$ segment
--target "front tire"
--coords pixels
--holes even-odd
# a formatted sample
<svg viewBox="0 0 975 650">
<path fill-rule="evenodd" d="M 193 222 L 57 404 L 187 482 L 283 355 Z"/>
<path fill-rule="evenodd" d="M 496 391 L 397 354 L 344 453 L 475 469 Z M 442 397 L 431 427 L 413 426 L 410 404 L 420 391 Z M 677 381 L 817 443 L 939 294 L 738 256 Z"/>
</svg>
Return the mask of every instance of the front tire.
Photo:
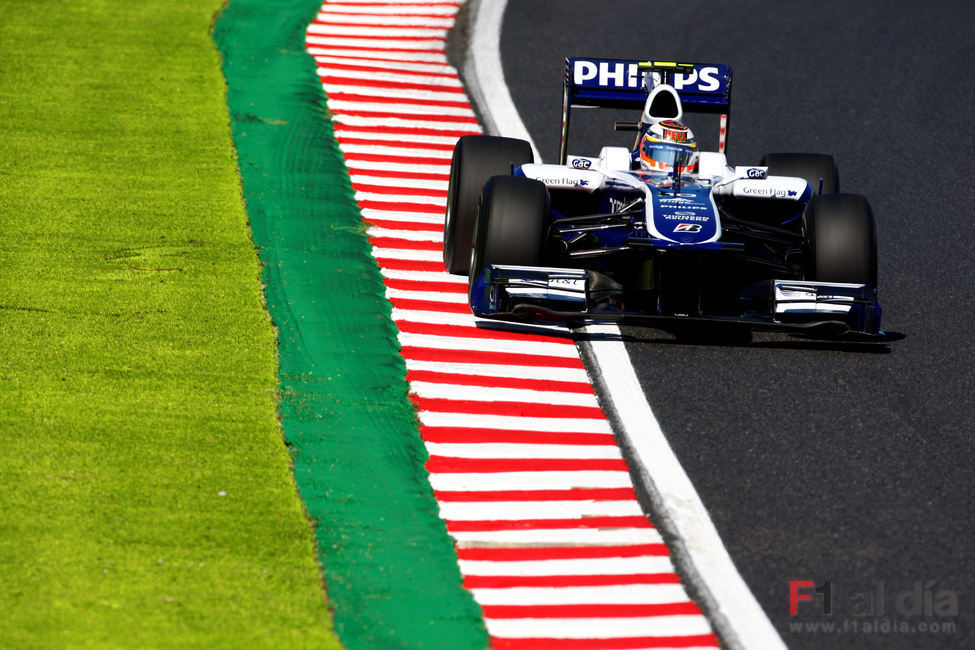
<svg viewBox="0 0 975 650">
<path fill-rule="evenodd" d="M 470 265 L 472 281 L 488 264 L 500 265 L 537 266 L 541 263 L 546 219 L 550 209 L 550 197 L 546 186 L 541 182 L 523 177 L 495 176 L 486 183 L 482 192 L 476 215 L 473 248 Z"/>
<path fill-rule="evenodd" d="M 813 197 L 806 209 L 803 220 L 808 249 L 805 267 L 805 279 L 815 281 L 866 284 L 876 288 L 878 276 L 875 223 L 870 205 L 863 196 L 852 194 L 834 194 Z"/>
<path fill-rule="evenodd" d="M 466 275 L 469 271 L 476 205 L 484 185 L 493 175 L 511 175 L 512 169 L 534 161 L 530 143 L 518 139 L 478 135 L 462 136 L 455 147 L 451 164 L 444 228 L 443 258 L 446 269 L 450 273 Z"/>
<path fill-rule="evenodd" d="M 768 166 L 768 175 L 804 178 L 812 187 L 813 195 L 819 194 L 820 180 L 822 178 L 822 194 L 831 194 L 838 193 L 840 188 L 838 170 L 832 156 L 825 154 L 793 153 L 770 153 L 763 156 L 759 166 Z"/>
</svg>

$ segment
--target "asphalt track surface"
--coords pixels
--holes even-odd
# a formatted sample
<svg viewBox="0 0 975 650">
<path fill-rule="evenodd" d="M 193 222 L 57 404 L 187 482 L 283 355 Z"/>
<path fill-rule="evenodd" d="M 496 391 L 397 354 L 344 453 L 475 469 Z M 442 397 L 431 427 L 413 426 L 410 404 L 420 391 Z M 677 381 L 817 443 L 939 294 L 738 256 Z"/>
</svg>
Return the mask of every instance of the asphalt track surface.
<svg viewBox="0 0 975 650">
<path fill-rule="evenodd" d="M 973 83 L 975 4 L 945 2 L 812 2 L 781 5 L 751 1 L 733 3 L 537 0 L 508 4 L 501 41 L 504 70 L 515 104 L 547 163 L 556 161 L 559 142 L 563 56 L 673 59 L 731 64 L 735 71 L 729 153 L 731 164 L 755 164 L 766 151 L 831 152 L 839 164 L 842 190 L 868 196 L 877 220 L 884 327 L 902 338 L 876 347 L 800 341 L 783 335 L 756 334 L 750 343 L 683 344 L 657 329 L 624 327 L 628 351 L 656 416 L 708 510 L 737 567 L 786 643 L 793 648 L 888 648 L 975 647 L 975 440 L 975 381 L 972 326 L 975 319 L 971 265 L 975 255 L 974 164 L 975 87 Z M 593 156 L 603 144 L 628 143 L 610 130 L 612 118 L 574 117 L 570 152 Z M 797 616 L 789 615 L 789 579 L 832 582 L 832 615 L 823 615 L 821 597 L 800 604 Z M 899 625 L 954 624 L 957 632 L 896 632 Z M 717 127 L 693 124 L 707 149 L 715 148 Z M 797 623 L 833 623 L 842 633 L 790 629 Z"/>
</svg>

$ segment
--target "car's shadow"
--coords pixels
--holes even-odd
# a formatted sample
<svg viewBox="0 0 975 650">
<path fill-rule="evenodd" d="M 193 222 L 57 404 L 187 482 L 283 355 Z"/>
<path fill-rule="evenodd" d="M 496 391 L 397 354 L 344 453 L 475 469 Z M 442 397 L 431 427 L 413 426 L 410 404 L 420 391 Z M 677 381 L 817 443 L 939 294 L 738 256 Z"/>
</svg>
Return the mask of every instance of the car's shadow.
<svg viewBox="0 0 975 650">
<path fill-rule="evenodd" d="M 612 333 L 590 332 L 583 329 L 575 330 L 577 342 L 616 341 L 627 343 L 649 343 L 660 345 L 729 347 L 751 349 L 813 350 L 873 354 L 890 354 L 892 350 L 890 344 L 905 339 L 906 334 L 888 331 L 877 337 L 837 337 L 827 338 L 777 332 L 754 332 L 746 328 L 720 326 L 696 328 L 689 331 L 665 330 L 643 326 L 631 326 L 619 334 Z"/>
<path fill-rule="evenodd" d="M 540 324 L 527 322 L 496 320 L 478 318 L 475 325 L 480 329 L 519 334 L 542 336 L 553 339 L 578 340 L 577 332 L 563 325 Z"/>
<path fill-rule="evenodd" d="M 745 327 L 718 325 L 669 330 L 635 325 L 610 333 L 591 330 L 584 327 L 570 328 L 563 326 L 498 320 L 478 319 L 477 328 L 579 342 L 616 341 L 626 343 L 649 343 L 661 345 L 732 347 L 750 349 L 777 349 L 834 351 L 873 354 L 888 354 L 892 352 L 890 344 L 907 338 L 903 333 L 887 331 L 882 336 L 865 338 L 845 337 L 824 338 L 777 332 L 755 332 Z"/>
</svg>

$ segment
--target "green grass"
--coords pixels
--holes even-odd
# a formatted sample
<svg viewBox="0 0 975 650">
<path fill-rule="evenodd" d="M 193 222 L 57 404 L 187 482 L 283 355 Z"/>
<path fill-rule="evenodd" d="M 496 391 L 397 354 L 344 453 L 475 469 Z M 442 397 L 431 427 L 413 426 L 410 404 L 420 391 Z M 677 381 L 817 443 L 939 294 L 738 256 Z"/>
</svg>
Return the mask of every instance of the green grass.
<svg viewBox="0 0 975 650">
<path fill-rule="evenodd" d="M 276 416 L 274 334 L 262 300 L 257 257 L 251 242 L 234 161 L 218 56 L 207 31 L 221 4 L 213 0 L 16 0 L 4 3 L 0 27 L 0 452 L 0 647 L 337 647 L 324 597 L 309 524 L 297 495 Z"/>
</svg>

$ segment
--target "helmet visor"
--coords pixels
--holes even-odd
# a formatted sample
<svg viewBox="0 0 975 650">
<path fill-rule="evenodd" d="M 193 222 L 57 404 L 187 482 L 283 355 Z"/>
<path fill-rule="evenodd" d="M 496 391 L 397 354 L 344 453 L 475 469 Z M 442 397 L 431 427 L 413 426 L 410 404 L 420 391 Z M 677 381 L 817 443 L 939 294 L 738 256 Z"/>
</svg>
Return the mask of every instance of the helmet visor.
<svg viewBox="0 0 975 650">
<path fill-rule="evenodd" d="M 697 152 L 685 146 L 654 142 L 645 138 L 641 147 L 641 159 L 649 168 L 670 171 L 677 169 L 682 172 L 690 171 L 696 162 Z"/>
</svg>

